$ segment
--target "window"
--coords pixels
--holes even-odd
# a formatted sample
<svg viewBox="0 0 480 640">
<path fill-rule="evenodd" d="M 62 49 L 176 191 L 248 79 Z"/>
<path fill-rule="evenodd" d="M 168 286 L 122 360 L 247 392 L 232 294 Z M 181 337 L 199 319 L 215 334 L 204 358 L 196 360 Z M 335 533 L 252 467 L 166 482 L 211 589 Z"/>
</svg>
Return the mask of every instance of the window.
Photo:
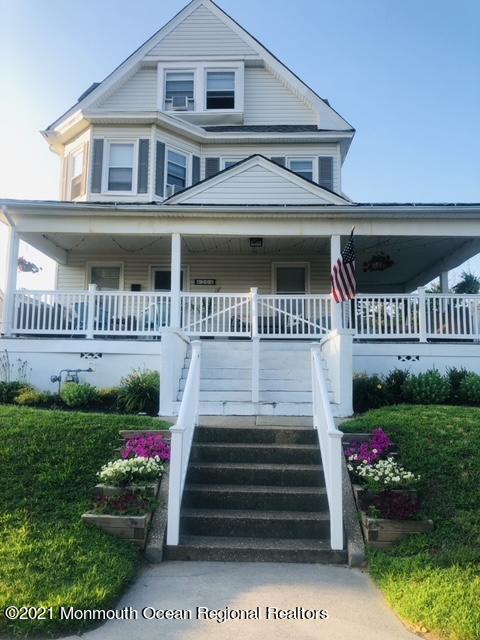
<svg viewBox="0 0 480 640">
<path fill-rule="evenodd" d="M 125 191 L 129 192 L 133 191 L 134 143 L 111 143 L 109 147 L 108 182 L 108 191 Z"/>
<path fill-rule="evenodd" d="M 310 181 L 313 181 L 313 163 L 311 159 L 290 159 L 288 162 L 288 168 L 294 172 Z"/>
<path fill-rule="evenodd" d="M 153 268 L 153 282 L 155 291 L 166 291 L 170 292 L 171 288 L 171 272 L 169 269 L 159 268 Z M 184 274 L 184 270 L 182 267 L 181 274 L 181 289 L 183 292 Z"/>
<path fill-rule="evenodd" d="M 186 187 L 187 163 L 187 157 L 182 154 L 168 149 L 167 162 L 167 174 L 166 178 L 167 190 L 167 196 L 182 190 Z"/>
<path fill-rule="evenodd" d="M 305 294 L 307 290 L 307 266 L 304 264 L 294 264 L 290 265 L 275 265 L 275 275 L 276 285 L 275 289 L 277 294 Z"/>
<path fill-rule="evenodd" d="M 70 187 L 70 197 L 72 200 L 80 196 L 82 193 L 83 169 L 84 157 L 83 149 L 71 155 L 71 165 L 70 172 L 71 170 Z"/>
<path fill-rule="evenodd" d="M 121 286 L 121 275 L 122 269 L 121 265 L 92 265 L 90 268 L 90 284 L 97 284 L 97 289 L 101 291 L 112 291 L 119 290 Z"/>
<path fill-rule="evenodd" d="M 194 76 L 193 72 L 177 73 L 179 72 L 166 72 L 165 95 L 165 109 L 180 110 L 192 110 L 194 107 Z"/>
<path fill-rule="evenodd" d="M 240 162 L 240 160 L 236 159 L 223 159 L 223 169 L 226 169 Z"/>
<path fill-rule="evenodd" d="M 234 109 L 235 105 L 235 74 L 233 71 L 221 72 L 207 72 L 206 109 Z"/>
</svg>

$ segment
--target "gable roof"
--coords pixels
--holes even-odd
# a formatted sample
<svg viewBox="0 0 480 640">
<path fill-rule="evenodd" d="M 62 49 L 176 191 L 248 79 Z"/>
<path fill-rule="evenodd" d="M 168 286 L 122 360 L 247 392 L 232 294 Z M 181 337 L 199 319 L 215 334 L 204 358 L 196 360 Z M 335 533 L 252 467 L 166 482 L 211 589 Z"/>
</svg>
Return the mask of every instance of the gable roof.
<svg viewBox="0 0 480 640">
<path fill-rule="evenodd" d="M 165 200 L 165 204 L 234 205 L 254 205 L 331 204 L 350 204 L 350 200 L 328 189 L 321 187 L 286 168 L 277 164 L 263 155 L 255 154 L 233 165 L 213 176 L 185 189 Z"/>
<path fill-rule="evenodd" d="M 207 11 L 214 15 L 233 37 L 245 47 L 244 55 L 248 55 L 245 51 L 251 51 L 251 57 L 261 57 L 274 73 L 278 74 L 282 79 L 297 95 L 308 103 L 318 114 L 322 128 L 346 131 L 352 131 L 351 125 L 345 120 L 323 99 L 307 85 L 256 39 L 211 0 L 193 0 L 135 51 L 100 83 L 82 94 L 78 102 L 47 127 L 43 133 L 47 137 L 53 133 L 56 128 L 96 102 L 103 96 L 119 86 L 136 72 L 140 67 L 142 61 L 148 58 L 158 48 L 162 42 L 169 41 L 171 33 L 193 14 L 198 11 Z"/>
</svg>

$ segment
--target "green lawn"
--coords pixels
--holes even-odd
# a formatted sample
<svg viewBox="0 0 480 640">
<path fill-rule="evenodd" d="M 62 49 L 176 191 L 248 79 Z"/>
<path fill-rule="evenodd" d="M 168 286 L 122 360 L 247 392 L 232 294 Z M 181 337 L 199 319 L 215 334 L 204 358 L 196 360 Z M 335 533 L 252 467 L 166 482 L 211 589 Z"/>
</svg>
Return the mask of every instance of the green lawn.
<svg viewBox="0 0 480 640">
<path fill-rule="evenodd" d="M 342 425 L 342 430 L 350 432 L 364 432 L 380 426 L 390 433 L 397 444 L 403 463 L 412 470 L 422 475 L 421 490 L 425 514 L 434 520 L 435 531 L 398 544 L 389 552 L 369 552 L 369 568 L 372 576 L 395 611 L 418 632 L 432 631 L 434 636 L 451 640 L 480 640 L 480 409 L 449 406 L 397 406 L 372 411 Z"/>
<path fill-rule="evenodd" d="M 129 581 L 134 577 L 138 555 L 133 546 L 110 537 L 97 529 L 85 527 L 79 517 L 89 507 L 98 469 L 111 457 L 118 442 L 118 430 L 122 428 L 160 428 L 168 426 L 152 418 L 114 415 L 40 410 L 0 405 L 0 612 L 7 605 L 57 607 L 61 605 L 79 608 L 101 608 L 113 604 Z M 20 635 L 40 632 L 44 635 L 78 630 L 78 623 L 55 620 L 43 622 L 32 621 L 8 623 L 0 613 L 0 630 Z"/>
</svg>

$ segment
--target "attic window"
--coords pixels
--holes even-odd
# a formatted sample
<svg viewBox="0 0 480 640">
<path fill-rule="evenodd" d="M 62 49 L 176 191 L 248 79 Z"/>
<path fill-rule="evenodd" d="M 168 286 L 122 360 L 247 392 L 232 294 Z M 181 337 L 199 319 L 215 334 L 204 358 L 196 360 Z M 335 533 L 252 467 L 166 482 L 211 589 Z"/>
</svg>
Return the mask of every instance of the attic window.
<svg viewBox="0 0 480 640">
<path fill-rule="evenodd" d="M 288 168 L 292 171 L 296 173 L 309 181 L 313 181 L 313 163 L 311 159 L 288 159 Z"/>
<path fill-rule="evenodd" d="M 183 73 L 171 72 L 167 72 L 166 76 L 165 97 L 165 110 L 193 110 L 194 106 L 194 76 L 193 72 Z"/>
<path fill-rule="evenodd" d="M 82 191 L 83 170 L 84 158 L 83 148 L 77 152 L 72 154 L 71 159 L 71 165 L 70 194 L 70 198 L 73 200 L 77 198 L 81 195 Z"/>
<path fill-rule="evenodd" d="M 235 74 L 233 71 L 223 72 L 207 72 L 207 81 L 206 104 L 206 109 L 216 109 L 220 110 L 227 109 L 234 109 L 235 105 Z"/>
</svg>

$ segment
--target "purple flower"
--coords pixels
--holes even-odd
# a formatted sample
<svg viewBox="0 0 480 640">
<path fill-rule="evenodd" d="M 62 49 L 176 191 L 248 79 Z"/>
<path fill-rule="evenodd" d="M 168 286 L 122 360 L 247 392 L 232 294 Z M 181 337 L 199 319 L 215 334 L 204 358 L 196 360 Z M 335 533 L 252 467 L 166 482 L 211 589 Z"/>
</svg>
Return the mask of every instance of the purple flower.
<svg viewBox="0 0 480 640">
<path fill-rule="evenodd" d="M 146 434 L 143 436 L 136 436 L 127 440 L 121 452 L 121 456 L 125 459 L 135 457 L 158 458 L 162 461 L 169 461 L 170 457 L 170 447 L 161 434 Z"/>
<path fill-rule="evenodd" d="M 348 459 L 353 462 L 363 462 L 367 464 L 371 464 L 382 458 L 387 452 L 391 446 L 391 440 L 388 434 L 380 428 L 373 431 L 368 442 L 355 442 L 346 449 L 345 454 Z"/>
</svg>

